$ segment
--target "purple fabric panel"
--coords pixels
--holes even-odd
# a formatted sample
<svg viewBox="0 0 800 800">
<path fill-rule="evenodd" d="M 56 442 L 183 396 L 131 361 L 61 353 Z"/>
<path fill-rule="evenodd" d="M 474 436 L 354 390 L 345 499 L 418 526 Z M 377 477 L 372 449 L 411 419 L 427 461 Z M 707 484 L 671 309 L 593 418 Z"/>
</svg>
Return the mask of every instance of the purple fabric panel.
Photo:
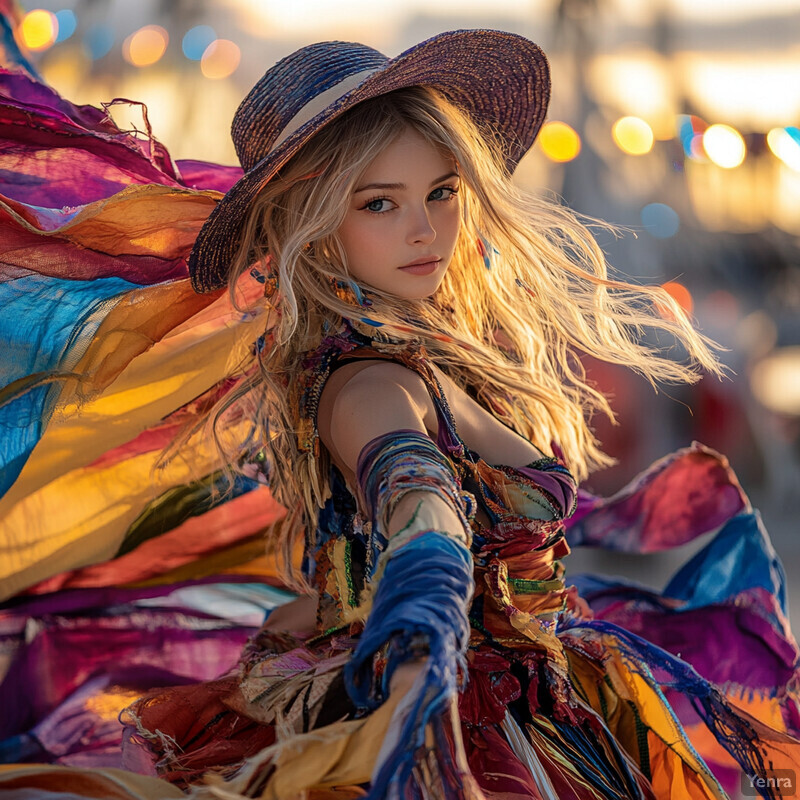
<svg viewBox="0 0 800 800">
<path fill-rule="evenodd" d="M 147 158 L 136 140 L 124 134 L 115 136 L 100 135 L 42 114 L 38 108 L 5 104 L 0 106 L 0 139 L 4 143 L 0 152 L 0 166 L 3 176 L 4 194 L 34 205 L 58 208 L 58 199 L 63 195 L 62 205 L 77 205 L 101 199 L 132 184 L 154 184 L 176 187 L 181 186 L 171 172 L 165 172 Z M 19 164 L 23 167 L 22 176 L 17 179 Z M 30 118 L 36 112 L 35 126 Z"/>
<path fill-rule="evenodd" d="M 72 763 L 77 766 L 88 761 L 90 766 L 108 766 L 121 767 L 121 755 L 122 725 L 115 716 L 95 712 L 92 708 L 92 699 L 103 693 L 112 683 L 110 675 L 99 675 L 82 685 L 33 729 L 32 733 L 49 756 L 47 760 L 62 763 Z M 110 763 L 109 756 L 114 759 Z"/>
<path fill-rule="evenodd" d="M 749 505 L 725 458 L 696 442 L 692 447 L 681 450 L 657 462 L 612 497 L 605 499 L 596 498 L 584 491 L 579 492 L 577 512 L 566 524 L 569 544 L 595 546 L 628 552 L 655 552 L 683 544 L 722 525 Z"/>
<path fill-rule="evenodd" d="M 22 101 L 36 108 L 37 114 L 46 115 L 71 121 L 80 126 L 109 134 L 118 133 L 118 129 L 102 110 L 90 105 L 77 106 L 61 97 L 50 87 L 36 81 L 21 73 L 0 68 L 0 98 L 4 101 Z"/>
<path fill-rule="evenodd" d="M 798 654 L 796 645 L 773 626 L 764 613 L 765 608 L 779 614 L 775 597 L 761 589 L 755 589 L 736 597 L 735 602 L 718 604 L 696 609 L 682 610 L 656 593 L 622 584 L 608 586 L 600 592 L 583 592 L 597 619 L 614 623 L 687 661 L 706 679 L 721 685 L 732 683 L 748 689 L 772 692 L 792 678 Z"/>
<path fill-rule="evenodd" d="M 182 682 L 182 679 L 211 680 L 223 674 L 236 664 L 242 647 L 253 629 L 178 611 L 136 611 L 123 614 L 96 618 L 51 616 L 33 622 L 38 628 L 33 639 L 21 647 L 0 687 L 0 738 L 6 738 L 29 729 L 62 703 L 70 694 L 94 676 L 108 674 L 116 681 L 146 687 Z"/>
<path fill-rule="evenodd" d="M 196 160 L 181 160 L 176 162 L 180 175 L 181 182 L 187 187 L 199 190 L 215 190 L 225 193 L 238 180 L 242 177 L 243 172 L 240 166 L 223 166 L 208 162 Z"/>
<path fill-rule="evenodd" d="M 102 587 L 82 589 L 68 589 L 49 594 L 25 596 L 20 595 L 0 606 L 0 637 L 17 634 L 23 631 L 28 618 L 45 616 L 105 611 L 142 599 L 169 595 L 175 591 L 184 587 L 219 583 L 222 578 L 218 575 L 211 575 L 204 578 L 173 583 L 131 588 Z M 225 583 L 242 583 L 263 582 L 263 578 L 239 574 L 227 574 L 223 576 Z"/>
</svg>

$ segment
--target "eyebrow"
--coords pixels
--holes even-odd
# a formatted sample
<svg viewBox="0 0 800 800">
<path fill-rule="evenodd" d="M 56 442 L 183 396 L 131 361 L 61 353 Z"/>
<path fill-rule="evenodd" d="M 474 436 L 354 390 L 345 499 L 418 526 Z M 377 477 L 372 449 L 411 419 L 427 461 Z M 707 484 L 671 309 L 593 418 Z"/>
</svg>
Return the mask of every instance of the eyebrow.
<svg viewBox="0 0 800 800">
<path fill-rule="evenodd" d="M 354 193 L 359 193 L 363 191 L 372 189 L 389 190 L 403 190 L 407 188 L 406 184 L 402 183 L 369 183 L 354 189 Z M 430 185 L 431 187 L 451 178 L 460 178 L 458 172 L 450 172 L 432 181 Z"/>
</svg>

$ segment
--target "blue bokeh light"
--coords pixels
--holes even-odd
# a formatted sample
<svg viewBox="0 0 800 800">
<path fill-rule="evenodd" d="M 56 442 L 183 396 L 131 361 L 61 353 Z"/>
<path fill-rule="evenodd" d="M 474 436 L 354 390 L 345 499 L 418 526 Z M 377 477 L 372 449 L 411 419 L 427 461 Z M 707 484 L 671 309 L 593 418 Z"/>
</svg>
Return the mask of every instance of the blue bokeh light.
<svg viewBox="0 0 800 800">
<path fill-rule="evenodd" d="M 692 155 L 691 149 L 691 145 L 695 132 L 690 115 L 682 114 L 677 116 L 677 132 L 685 153 L 688 157 Z"/>
<path fill-rule="evenodd" d="M 213 28 L 207 25 L 199 25 L 190 29 L 184 36 L 182 42 L 182 49 L 185 56 L 190 60 L 199 61 L 208 47 L 217 37 L 216 33 Z"/>
<path fill-rule="evenodd" d="M 59 43 L 66 40 L 74 34 L 77 27 L 77 19 L 75 13 L 70 9 L 62 9 L 54 13 L 58 22 L 58 34 L 55 42 Z"/>
<path fill-rule="evenodd" d="M 97 24 L 92 26 L 86 31 L 83 40 L 87 53 L 92 60 L 97 60 L 108 54 L 113 46 L 115 39 L 114 29 L 110 26 L 105 24 Z"/>
<path fill-rule="evenodd" d="M 661 203 L 652 203 L 645 206 L 641 212 L 641 221 L 643 226 L 650 234 L 656 238 L 663 239 L 669 238 L 676 234 L 680 226 L 680 221 L 677 213 L 668 205 Z"/>
</svg>

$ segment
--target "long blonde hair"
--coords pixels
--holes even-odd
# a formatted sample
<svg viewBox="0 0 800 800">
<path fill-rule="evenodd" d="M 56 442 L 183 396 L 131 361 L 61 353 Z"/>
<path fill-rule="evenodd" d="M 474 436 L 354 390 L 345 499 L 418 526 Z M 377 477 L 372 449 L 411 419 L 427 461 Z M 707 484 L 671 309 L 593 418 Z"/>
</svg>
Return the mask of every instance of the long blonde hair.
<svg viewBox="0 0 800 800">
<path fill-rule="evenodd" d="M 291 511 L 282 536 L 291 545 L 304 528 L 312 529 L 328 491 L 325 452 L 318 461 L 297 446 L 297 409 L 290 406 L 288 387 L 296 385 L 304 355 L 317 348 L 326 331 L 339 326 L 342 319 L 367 316 L 380 325 L 375 334 L 425 347 L 432 361 L 501 420 L 545 450 L 555 441 L 578 478 L 610 462 L 589 427 L 593 413 L 614 416 L 606 398 L 585 379 L 581 354 L 630 367 L 653 382 L 696 382 L 702 369 L 719 373 L 710 342 L 698 333 L 665 291 L 610 278 L 605 258 L 588 227 L 564 206 L 524 191 L 512 183 L 498 138 L 477 125 L 435 90 L 421 87 L 397 91 L 359 105 L 321 130 L 264 188 L 250 209 L 230 278 L 232 291 L 242 273 L 258 264 L 278 287 L 270 298 L 270 332 L 257 358 L 259 366 L 217 410 L 217 421 L 232 407 L 245 407 L 252 417 L 254 441 L 245 443 L 242 452 L 264 447 L 270 462 L 274 495 Z M 412 129 L 458 164 L 463 221 L 454 257 L 437 294 L 422 300 L 402 300 L 366 286 L 372 305 L 362 309 L 336 289 L 349 280 L 346 254 L 336 236 L 357 181 L 371 161 L 406 129 Z M 644 342 L 646 330 L 666 332 L 672 346 L 681 345 L 687 356 L 683 363 Z"/>
</svg>

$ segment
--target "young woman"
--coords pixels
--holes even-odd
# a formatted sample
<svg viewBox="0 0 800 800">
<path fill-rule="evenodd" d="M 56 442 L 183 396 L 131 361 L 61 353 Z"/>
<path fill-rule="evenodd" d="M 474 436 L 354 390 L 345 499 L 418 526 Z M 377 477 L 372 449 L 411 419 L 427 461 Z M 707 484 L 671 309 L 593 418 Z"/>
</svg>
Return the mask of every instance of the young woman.
<svg viewBox="0 0 800 800">
<path fill-rule="evenodd" d="M 590 431 L 592 413 L 611 411 L 583 373 L 582 354 L 630 366 L 653 381 L 688 381 L 718 369 L 710 348 L 665 293 L 612 279 L 592 234 L 568 210 L 520 190 L 510 176 L 544 121 L 549 91 L 547 64 L 539 48 L 524 38 L 494 31 L 460 31 L 440 35 L 391 60 L 365 46 L 335 42 L 304 47 L 269 69 L 238 109 L 232 132 L 245 173 L 214 208 L 193 246 L 188 269 L 197 292 L 228 287 L 245 312 L 266 317 L 245 373 L 208 414 L 229 465 L 243 464 L 264 453 L 274 494 L 290 513 L 280 529 L 286 555 L 303 545 L 303 571 L 292 578 L 302 597 L 276 610 L 245 649 L 238 678 L 158 692 L 133 703 L 124 716 L 134 730 L 127 752 L 148 756 L 160 775 L 182 785 L 200 782 L 210 770 L 228 779 L 194 791 L 228 797 L 314 797 L 691 798 L 722 797 L 741 769 L 767 797 L 780 792 L 755 783 L 799 758 L 794 667 L 766 678 L 741 675 L 741 660 L 769 651 L 777 635 L 793 646 L 774 595 L 779 588 L 754 574 L 774 563 L 744 496 L 720 456 L 698 446 L 658 463 L 631 489 L 606 503 L 584 495 L 569 530 L 575 542 L 654 550 L 721 527 L 719 535 L 664 593 L 585 583 L 598 616 L 565 580 L 566 526 L 576 507 L 576 481 L 609 461 Z M 644 344 L 644 329 L 654 329 L 689 353 L 686 365 Z M 233 419 L 249 419 L 248 434 L 231 441 L 225 426 Z M 264 295 L 246 305 L 242 285 L 262 285 Z M 744 612 L 737 625 L 721 623 L 735 606 Z M 743 617 L 763 621 L 745 637 Z M 765 698 L 761 704 L 744 700 L 748 690 Z M 191 736 L 184 725 L 187 707 L 193 715 Z"/>
</svg>

